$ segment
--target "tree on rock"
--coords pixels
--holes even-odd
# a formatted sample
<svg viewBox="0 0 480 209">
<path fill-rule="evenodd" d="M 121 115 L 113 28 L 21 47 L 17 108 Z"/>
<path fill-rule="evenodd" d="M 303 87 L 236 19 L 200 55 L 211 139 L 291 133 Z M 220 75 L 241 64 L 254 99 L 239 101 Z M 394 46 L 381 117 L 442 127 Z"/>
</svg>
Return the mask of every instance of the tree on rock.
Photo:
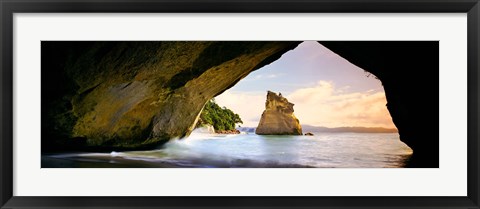
<svg viewBox="0 0 480 209">
<path fill-rule="evenodd" d="M 212 125 L 216 131 L 222 131 L 235 130 L 236 124 L 243 124 L 243 122 L 238 114 L 235 113 L 231 110 L 225 107 L 221 108 L 213 99 L 206 103 L 198 121 L 196 125 L 198 127 L 208 124 Z"/>
</svg>

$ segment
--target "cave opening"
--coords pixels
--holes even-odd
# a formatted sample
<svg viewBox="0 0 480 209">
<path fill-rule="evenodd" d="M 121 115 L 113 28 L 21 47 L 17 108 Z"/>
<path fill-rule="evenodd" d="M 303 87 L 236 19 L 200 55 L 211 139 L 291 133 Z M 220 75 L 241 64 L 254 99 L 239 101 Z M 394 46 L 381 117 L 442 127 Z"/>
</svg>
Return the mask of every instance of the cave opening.
<svg viewBox="0 0 480 209">
<path fill-rule="evenodd" d="M 336 137 L 343 141 L 342 137 L 361 138 L 366 145 L 354 145 L 356 150 L 365 149 L 358 152 L 357 160 L 367 156 L 366 152 L 377 152 L 394 158 L 398 156 L 404 163 L 414 151 L 404 143 L 400 141 L 397 129 L 386 106 L 387 102 L 382 83 L 376 76 L 344 59 L 316 41 L 304 41 L 294 49 L 285 53 L 277 60 L 249 74 L 233 86 L 215 97 L 212 101 L 225 109 L 229 109 L 241 116 L 242 122 L 236 129 L 248 134 L 253 134 L 258 125 L 265 107 L 267 91 L 272 91 L 294 104 L 294 114 L 299 120 L 304 133 L 319 135 L 318 140 L 322 140 Z M 344 144 L 334 144 L 328 152 L 343 149 Z M 352 144 L 361 143 L 356 141 L 347 141 Z M 365 136 L 373 138 L 367 140 Z M 371 147 L 378 147 L 372 151 Z M 340 136 L 345 133 L 349 136 Z"/>
<path fill-rule="evenodd" d="M 254 92 L 243 97 L 231 97 L 246 108 L 258 102 L 263 108 L 267 89 L 281 94 L 295 105 L 295 113 L 302 124 L 309 123 L 329 128 L 342 126 L 375 126 L 397 128 L 400 139 L 414 151 L 407 167 L 439 167 L 439 116 L 438 111 L 439 41 L 327 41 L 311 42 L 289 41 L 150 41 L 146 42 L 126 41 L 112 42 L 42 41 L 41 64 L 42 85 L 41 92 L 42 153 L 73 151 L 105 151 L 150 150 L 173 145 L 178 141 L 189 142 L 195 140 L 174 140 L 187 136 L 195 126 L 195 122 L 205 103 L 216 96 L 219 103 L 223 103 L 222 96 L 237 93 L 233 90 L 241 85 L 245 88 L 266 85 L 256 99 Z M 342 62 L 358 67 L 353 71 L 332 77 L 334 73 L 340 73 L 341 69 L 322 67 L 312 68 L 311 72 L 303 71 L 309 60 L 326 62 L 336 56 L 344 58 Z M 323 47 L 323 51 L 332 52 L 310 56 L 301 55 L 302 62 L 269 71 L 264 69 L 282 63 L 284 59 L 300 50 L 299 46 Z M 268 142 L 274 142 L 251 156 L 262 156 L 262 152 L 278 146 L 308 149 L 314 147 L 292 140 L 293 144 L 278 145 L 288 140 L 279 141 L 267 136 L 260 140 L 246 140 L 250 145 L 243 150 L 254 150 Z M 365 119 L 380 112 L 387 118 L 372 120 L 368 124 Z M 253 117 L 244 116 L 245 125 L 255 125 Z M 236 153 L 220 142 L 218 150 Z M 270 164 L 266 167 L 299 166 L 296 164 Z M 361 83 L 365 79 L 371 79 L 378 88 Z M 376 151 L 380 146 L 366 146 L 365 150 Z M 363 104 L 363 109 L 347 108 L 359 103 Z M 326 154 L 325 145 L 313 149 Z M 243 85 L 250 80 L 261 81 L 255 85 Z M 271 84 L 276 78 L 280 87 L 272 88 Z M 238 161 L 240 167 L 248 167 L 248 162 Z M 246 112 L 260 118 L 261 113 L 252 111 Z M 285 153 L 289 150 L 273 149 L 274 153 Z M 284 155 L 285 159 L 295 159 L 298 155 Z M 383 93 L 382 102 L 372 102 Z M 232 108 L 228 103 L 219 105 Z M 361 158 L 350 157 L 352 162 Z M 377 81 L 364 70 L 375 76 Z M 358 146 L 349 148 L 360 150 Z M 354 79 L 353 74 L 361 75 Z M 339 113 L 340 117 L 332 114 Z"/>
<path fill-rule="evenodd" d="M 300 118 L 302 123 L 328 127 L 377 127 L 389 129 L 396 129 L 386 105 L 387 103 L 382 83 L 379 79 L 367 71 L 356 66 L 333 52 L 316 41 L 304 41 L 294 49 L 285 53 L 282 57 L 268 65 L 252 72 L 233 86 L 215 97 L 215 101 L 221 106 L 230 107 L 241 115 L 245 126 L 256 126 L 263 110 L 267 91 L 280 93 L 295 105 L 295 114 Z"/>
</svg>

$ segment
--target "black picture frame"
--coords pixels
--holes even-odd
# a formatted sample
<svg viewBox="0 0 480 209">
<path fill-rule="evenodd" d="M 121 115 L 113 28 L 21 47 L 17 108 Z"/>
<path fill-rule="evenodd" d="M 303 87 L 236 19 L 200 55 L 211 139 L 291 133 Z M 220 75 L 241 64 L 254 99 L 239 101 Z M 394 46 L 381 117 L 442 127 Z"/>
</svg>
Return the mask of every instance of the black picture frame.
<svg viewBox="0 0 480 209">
<path fill-rule="evenodd" d="M 412 0 L 408 1 L 390 0 L 277 0 L 231 0 L 227 1 L 215 0 L 90 0 L 86 1 L 72 0 L 0 0 L 1 16 L 1 54 L 0 58 L 1 70 L 1 83 L 0 87 L 1 109 L 0 115 L 2 123 L 0 129 L 1 138 L 0 149 L 1 160 L 0 169 L 0 202 L 1 208 L 135 208 L 371 208 L 375 207 L 384 208 L 479 208 L 479 161 L 478 124 L 479 62 L 480 58 L 479 35 L 479 19 L 480 7 L 479 0 Z M 13 13 L 93 13 L 202 13 L 206 12 L 219 13 L 256 13 L 260 12 L 273 13 L 287 12 L 296 13 L 342 13 L 346 12 L 375 13 L 415 13 L 419 12 L 432 13 L 468 13 L 468 19 L 468 195 L 464 197 L 307 197 L 214 197 L 210 196 L 200 197 L 27 197 L 13 196 L 13 107 Z"/>
</svg>

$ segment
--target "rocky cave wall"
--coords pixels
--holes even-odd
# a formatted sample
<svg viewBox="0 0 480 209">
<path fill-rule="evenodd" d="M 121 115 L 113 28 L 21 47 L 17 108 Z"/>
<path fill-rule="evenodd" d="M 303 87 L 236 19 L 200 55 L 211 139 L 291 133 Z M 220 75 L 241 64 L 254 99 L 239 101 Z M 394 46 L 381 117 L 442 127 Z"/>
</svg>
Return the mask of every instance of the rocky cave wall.
<svg viewBox="0 0 480 209">
<path fill-rule="evenodd" d="M 388 109 L 399 132 L 401 141 L 407 144 L 414 152 L 409 163 L 410 167 L 439 167 L 439 41 L 433 41 L 351 41 L 341 42 L 331 41 L 319 41 L 323 45 L 352 63 L 373 74 L 382 82 L 386 96 Z"/>
<path fill-rule="evenodd" d="M 171 139 L 182 137 L 190 133 L 204 105 L 207 101 L 235 84 L 251 72 L 278 59 L 281 55 L 297 46 L 299 42 L 67 42 L 44 41 L 41 48 L 42 64 L 42 102 L 42 151 L 69 150 L 108 150 L 149 149 L 160 145 Z M 438 42 L 319 42 L 325 46 L 354 64 L 373 74 L 381 80 L 385 90 L 388 103 L 387 107 L 400 134 L 401 140 L 415 151 L 410 163 L 411 167 L 438 167 Z"/>
<path fill-rule="evenodd" d="M 43 41 L 42 47 L 42 150 L 88 149 L 101 150 L 149 149 L 160 145 L 171 139 L 183 137 L 190 133 L 205 103 L 210 99 L 232 86 L 249 73 L 277 59 L 287 51 L 296 47 L 301 42 L 86 42 L 59 42 Z"/>
</svg>

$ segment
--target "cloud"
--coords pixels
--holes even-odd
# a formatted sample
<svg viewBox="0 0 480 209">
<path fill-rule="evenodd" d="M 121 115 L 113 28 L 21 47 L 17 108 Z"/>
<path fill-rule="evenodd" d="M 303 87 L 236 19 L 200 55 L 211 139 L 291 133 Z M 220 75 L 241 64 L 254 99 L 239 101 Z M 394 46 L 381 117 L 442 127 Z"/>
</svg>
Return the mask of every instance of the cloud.
<svg viewBox="0 0 480 209">
<path fill-rule="evenodd" d="M 282 73 L 280 73 L 276 74 L 272 73 L 270 74 L 259 74 L 249 78 L 244 79 L 247 81 L 254 81 L 262 79 L 270 79 L 277 78 L 286 74 Z"/>
<path fill-rule="evenodd" d="M 386 99 L 383 91 L 368 90 L 363 92 L 346 92 L 344 87 L 337 89 L 332 82 L 320 81 L 313 87 L 299 89 L 286 96 L 294 104 L 295 114 L 303 124 L 332 127 L 351 126 L 380 127 L 394 128 L 395 127 L 391 119 L 391 117 L 386 107 Z"/>
<path fill-rule="evenodd" d="M 350 87 L 346 86 L 337 88 L 333 82 L 325 81 L 318 81 L 316 84 L 306 88 L 300 88 L 285 96 L 290 102 L 294 103 L 295 114 L 302 124 L 331 127 L 354 126 L 395 128 L 387 109 L 385 95 L 383 91 L 368 90 L 361 92 L 349 92 Z M 266 92 L 236 92 L 229 90 L 216 97 L 216 101 L 220 106 L 224 106 L 239 114 L 244 122 L 243 126 L 253 127 L 257 126 L 262 113 L 265 107 Z"/>
<path fill-rule="evenodd" d="M 216 102 L 222 107 L 224 106 L 239 114 L 243 122 L 244 122 L 242 126 L 251 127 L 256 127 L 260 119 L 262 113 L 265 107 L 266 92 L 251 92 L 247 93 L 239 92 L 235 92 L 228 90 L 223 93 L 215 98 Z"/>
<path fill-rule="evenodd" d="M 276 78 L 285 74 L 270 74 L 265 77 L 270 78 Z"/>
</svg>

